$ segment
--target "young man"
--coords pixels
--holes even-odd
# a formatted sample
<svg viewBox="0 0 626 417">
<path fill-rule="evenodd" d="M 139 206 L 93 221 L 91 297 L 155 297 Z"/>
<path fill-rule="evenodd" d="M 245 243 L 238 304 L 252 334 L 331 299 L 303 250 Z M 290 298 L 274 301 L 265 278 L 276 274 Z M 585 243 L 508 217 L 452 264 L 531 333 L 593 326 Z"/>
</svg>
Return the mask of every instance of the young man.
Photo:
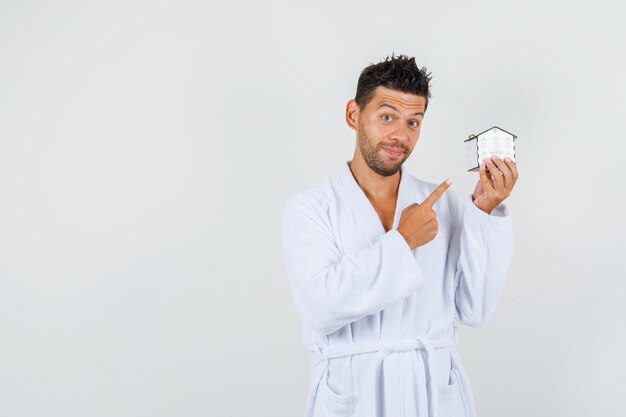
<svg viewBox="0 0 626 417">
<path fill-rule="evenodd" d="M 311 352 L 311 375 L 305 417 L 375 417 L 475 417 L 475 408 L 471 386 L 456 348 L 458 337 L 454 320 L 476 328 L 490 319 L 504 285 L 513 249 L 512 212 L 503 202 L 510 194 L 518 176 L 515 163 L 494 157 L 479 167 L 479 179 L 474 192 L 462 201 L 449 187 L 449 179 L 438 185 L 416 179 L 402 168 L 417 142 L 428 103 L 430 74 L 416 66 L 414 57 L 393 56 L 389 59 L 365 68 L 358 79 L 356 98 L 347 102 L 346 121 L 356 132 L 356 146 L 352 160 L 344 162 L 336 175 L 290 199 L 282 211 L 282 239 L 286 268 L 295 307 L 302 317 L 304 344 Z"/>
</svg>

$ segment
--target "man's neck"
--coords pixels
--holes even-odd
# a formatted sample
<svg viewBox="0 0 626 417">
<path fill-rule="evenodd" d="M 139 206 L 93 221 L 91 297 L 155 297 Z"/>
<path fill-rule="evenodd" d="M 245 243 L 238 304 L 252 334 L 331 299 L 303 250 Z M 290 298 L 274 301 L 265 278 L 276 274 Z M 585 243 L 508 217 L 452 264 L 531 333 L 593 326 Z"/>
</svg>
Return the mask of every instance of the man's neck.
<svg viewBox="0 0 626 417">
<path fill-rule="evenodd" d="M 392 176 L 384 176 L 379 174 L 374 171 L 360 158 L 355 157 L 349 164 L 350 170 L 357 183 L 369 198 L 379 201 L 383 201 L 397 198 L 400 179 L 400 170 Z"/>
</svg>

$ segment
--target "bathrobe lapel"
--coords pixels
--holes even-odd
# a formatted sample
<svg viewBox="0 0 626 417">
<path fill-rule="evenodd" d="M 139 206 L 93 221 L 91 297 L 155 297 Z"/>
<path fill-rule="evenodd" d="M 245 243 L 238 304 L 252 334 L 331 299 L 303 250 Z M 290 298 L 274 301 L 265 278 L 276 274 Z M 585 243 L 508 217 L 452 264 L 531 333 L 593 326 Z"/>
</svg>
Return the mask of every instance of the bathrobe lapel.
<svg viewBox="0 0 626 417">
<path fill-rule="evenodd" d="M 339 174 L 342 184 L 348 193 L 348 197 L 354 204 L 359 214 L 363 219 L 373 240 L 377 240 L 385 231 L 377 212 L 365 194 L 356 181 L 347 162 L 351 161 L 345 161 Z M 400 181 L 392 229 L 396 229 L 398 225 L 401 214 L 405 207 L 416 201 L 410 192 L 409 176 L 405 171 L 404 167 L 400 166 Z"/>
</svg>

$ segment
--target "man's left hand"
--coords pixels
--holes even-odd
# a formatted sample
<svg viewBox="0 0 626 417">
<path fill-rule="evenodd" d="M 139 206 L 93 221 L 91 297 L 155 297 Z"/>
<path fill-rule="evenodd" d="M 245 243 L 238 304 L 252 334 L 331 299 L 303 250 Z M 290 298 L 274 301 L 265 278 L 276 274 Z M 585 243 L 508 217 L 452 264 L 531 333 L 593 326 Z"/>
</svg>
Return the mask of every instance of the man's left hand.
<svg viewBox="0 0 626 417">
<path fill-rule="evenodd" d="M 508 158 L 503 160 L 494 155 L 489 159 L 485 159 L 483 164 L 479 165 L 479 180 L 473 194 L 473 201 L 476 206 L 488 214 L 499 204 L 509 196 L 518 178 L 517 164 Z"/>
</svg>

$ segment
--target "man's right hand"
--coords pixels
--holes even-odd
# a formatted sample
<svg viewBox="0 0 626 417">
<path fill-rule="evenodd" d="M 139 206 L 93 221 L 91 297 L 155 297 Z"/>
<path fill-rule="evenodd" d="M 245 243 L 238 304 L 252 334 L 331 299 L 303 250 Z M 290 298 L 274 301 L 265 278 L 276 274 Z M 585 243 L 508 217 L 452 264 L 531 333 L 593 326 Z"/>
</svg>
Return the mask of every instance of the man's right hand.
<svg viewBox="0 0 626 417">
<path fill-rule="evenodd" d="M 397 229 L 398 232 L 405 238 L 411 249 L 425 244 L 434 239 L 438 232 L 437 213 L 431 208 L 434 204 L 450 186 L 451 180 L 448 179 L 443 182 L 420 204 L 414 203 L 406 207 L 402 212 Z"/>
</svg>

